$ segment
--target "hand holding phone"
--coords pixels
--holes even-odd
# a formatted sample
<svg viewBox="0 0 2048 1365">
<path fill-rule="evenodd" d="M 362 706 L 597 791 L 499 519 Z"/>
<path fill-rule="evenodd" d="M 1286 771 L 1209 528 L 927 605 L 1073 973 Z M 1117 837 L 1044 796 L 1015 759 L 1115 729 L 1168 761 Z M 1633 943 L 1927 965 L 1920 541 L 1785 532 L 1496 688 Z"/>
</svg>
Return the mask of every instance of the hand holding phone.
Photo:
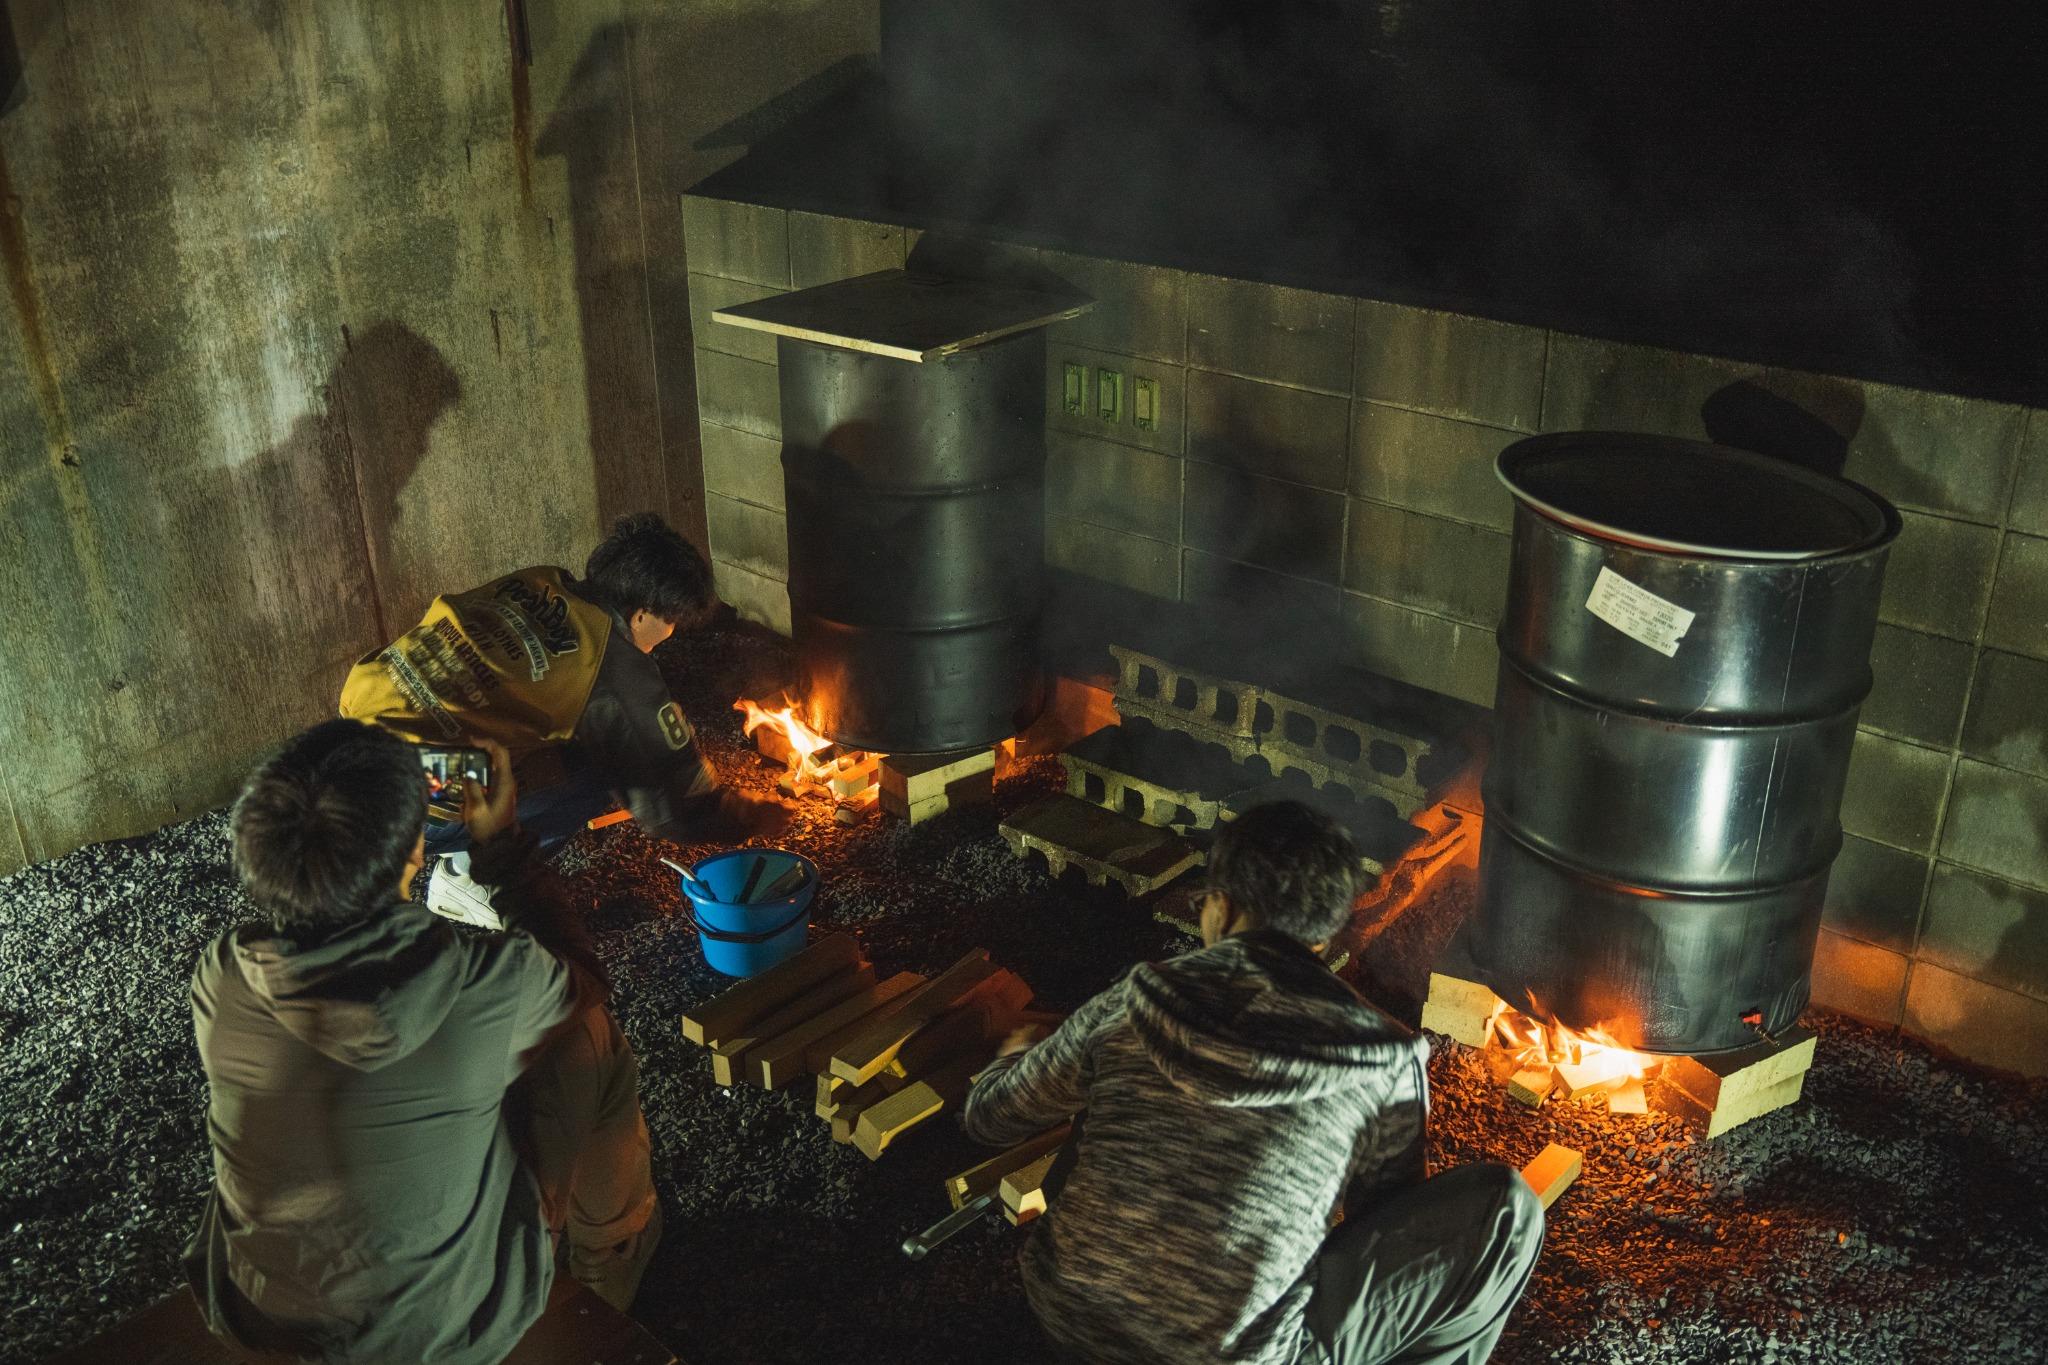
<svg viewBox="0 0 2048 1365">
<path fill-rule="evenodd" d="M 473 843 L 482 843 L 517 822 L 516 810 L 517 796 L 509 752 L 497 741 L 481 741 L 483 754 L 488 760 L 482 781 L 464 781 L 461 793 L 461 816 Z"/>
<path fill-rule="evenodd" d="M 489 787 L 492 779 L 491 760 L 485 749 L 444 747 L 421 744 L 416 746 L 431 801 L 445 806 L 459 803 L 464 786 L 473 782 Z"/>
</svg>

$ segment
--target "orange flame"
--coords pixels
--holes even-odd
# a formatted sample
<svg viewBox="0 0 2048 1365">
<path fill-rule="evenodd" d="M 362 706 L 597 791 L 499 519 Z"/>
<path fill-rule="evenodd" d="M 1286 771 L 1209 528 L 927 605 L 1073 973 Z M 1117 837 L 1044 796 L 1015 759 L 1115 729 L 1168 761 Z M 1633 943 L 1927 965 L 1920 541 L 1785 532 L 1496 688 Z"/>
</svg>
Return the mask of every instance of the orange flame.
<svg viewBox="0 0 2048 1365">
<path fill-rule="evenodd" d="M 764 725 L 777 729 L 791 756 L 790 769 L 803 780 L 815 780 L 821 770 L 813 756 L 830 745 L 831 741 L 819 734 L 796 715 L 796 706 L 785 698 L 786 705 L 771 711 L 744 697 L 735 702 L 734 709 L 743 712 L 743 732 L 750 737 Z"/>
<path fill-rule="evenodd" d="M 1590 1066 L 1599 1072 L 1641 1081 L 1660 1059 L 1624 1047 L 1606 1030 L 1598 1026 L 1579 1031 L 1554 1021 L 1542 1020 L 1498 1002 L 1488 1024 L 1489 1036 L 1520 1065 Z"/>
</svg>

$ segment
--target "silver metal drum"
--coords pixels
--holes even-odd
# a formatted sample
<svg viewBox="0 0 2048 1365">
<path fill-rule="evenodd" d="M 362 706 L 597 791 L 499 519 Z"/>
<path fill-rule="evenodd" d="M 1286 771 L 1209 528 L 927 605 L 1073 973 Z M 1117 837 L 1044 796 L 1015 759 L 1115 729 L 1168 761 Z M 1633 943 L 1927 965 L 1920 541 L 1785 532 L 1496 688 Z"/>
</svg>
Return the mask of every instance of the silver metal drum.
<svg viewBox="0 0 2048 1365">
<path fill-rule="evenodd" d="M 825 735 L 848 745 L 894 753 L 933 753 L 988 745 L 1018 733 L 1038 715 L 1045 696 L 1037 641 L 1044 594 L 1044 332 L 1035 330 L 922 363 L 783 337 L 778 341 L 792 621 L 809 720 Z"/>
<path fill-rule="evenodd" d="M 1805 1006 L 1828 872 L 1842 842 L 1838 814 L 1860 704 L 1871 686 L 1869 660 L 1887 551 L 1899 528 L 1898 514 L 1872 491 L 1774 459 L 1697 442 L 1617 432 L 1536 436 L 1506 448 L 1496 469 L 1517 500 L 1491 759 L 1486 773 L 1480 897 L 1470 945 L 1483 976 L 1504 999 L 1578 1028 L 1602 1026 L 1624 1044 L 1653 1052 L 1700 1054 L 1739 1048 L 1791 1025 Z"/>
</svg>

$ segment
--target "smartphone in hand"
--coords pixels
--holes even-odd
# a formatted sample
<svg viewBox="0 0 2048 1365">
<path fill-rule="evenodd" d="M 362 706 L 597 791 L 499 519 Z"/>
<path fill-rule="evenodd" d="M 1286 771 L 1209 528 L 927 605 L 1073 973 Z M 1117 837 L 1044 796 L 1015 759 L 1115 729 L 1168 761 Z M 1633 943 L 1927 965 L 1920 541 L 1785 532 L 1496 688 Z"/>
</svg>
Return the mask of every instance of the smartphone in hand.
<svg viewBox="0 0 2048 1365">
<path fill-rule="evenodd" d="M 482 749 L 448 747 L 416 744 L 431 803 L 459 808 L 464 781 L 475 781 L 488 789 L 492 782 L 491 762 L 488 754 Z"/>
</svg>

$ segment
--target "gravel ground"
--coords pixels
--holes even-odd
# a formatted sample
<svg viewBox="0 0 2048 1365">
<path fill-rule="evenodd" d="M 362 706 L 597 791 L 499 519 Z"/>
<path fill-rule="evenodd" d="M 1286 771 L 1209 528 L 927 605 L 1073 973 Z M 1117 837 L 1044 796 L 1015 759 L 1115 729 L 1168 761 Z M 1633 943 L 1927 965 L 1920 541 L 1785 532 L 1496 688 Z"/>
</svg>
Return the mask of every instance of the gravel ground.
<svg viewBox="0 0 2048 1365">
<path fill-rule="evenodd" d="M 2048 1087 L 1984 1074 L 1863 1024 L 1818 1014 L 1819 1053 L 1802 1102 L 1709 1143 L 1692 1143 L 1674 1121 L 1556 1105 L 1534 1115 L 1506 1100 L 1475 1053 L 1437 1039 L 1433 1152 L 1437 1166 L 1487 1159 L 1523 1164 L 1551 1140 L 1583 1150 L 1586 1172 L 1553 1211 L 1544 1257 L 1496 1357 L 1499 1361 L 1895 1361 L 2039 1359 L 2048 1334 L 2041 1213 L 2048 1205 Z M 940 1179 L 980 1156 L 949 1125 L 934 1125 L 871 1165 L 811 1115 L 808 1087 L 782 1094 L 713 1086 L 706 1054 L 681 1040 L 676 1017 L 725 983 L 704 966 L 654 847 L 627 824 L 578 838 L 562 861 L 592 893 L 591 920 L 616 981 L 615 1006 L 637 1049 L 668 1230 L 635 1312 L 689 1361 L 1031 1361 L 1045 1358 L 1013 1268 L 1020 1232 L 986 1220 L 916 1266 L 896 1254 L 900 1239 L 944 1213 Z M 184 992 L 202 944 L 249 913 L 224 863 L 226 817 L 215 812 L 136 840 L 91 847 L 0 881 L 0 1260 L 7 1266 L 0 1365 L 37 1361 L 167 1292 L 209 1176 L 199 1074 Z M 877 820 L 848 832 L 813 801 L 783 842 L 816 858 L 826 874 L 813 922 L 858 934 L 879 971 L 935 970 L 975 945 L 1025 976 L 1049 1008 L 1072 1008 L 1135 959 L 1172 952 L 1188 942 L 1115 894 L 1049 878 L 1008 855 L 989 810 L 959 812 L 911 830 Z M 728 700 L 784 666 L 777 642 L 720 628 L 664 648 L 662 659 L 727 780 L 766 788 L 769 776 L 743 752 Z M 1469 885 L 1455 875 L 1360 955 L 1357 979 L 1412 1022 L 1429 959 L 1469 902 Z M 1057 764 L 1044 758 L 1020 764 L 998 783 L 997 812 L 1058 788 Z"/>
</svg>

